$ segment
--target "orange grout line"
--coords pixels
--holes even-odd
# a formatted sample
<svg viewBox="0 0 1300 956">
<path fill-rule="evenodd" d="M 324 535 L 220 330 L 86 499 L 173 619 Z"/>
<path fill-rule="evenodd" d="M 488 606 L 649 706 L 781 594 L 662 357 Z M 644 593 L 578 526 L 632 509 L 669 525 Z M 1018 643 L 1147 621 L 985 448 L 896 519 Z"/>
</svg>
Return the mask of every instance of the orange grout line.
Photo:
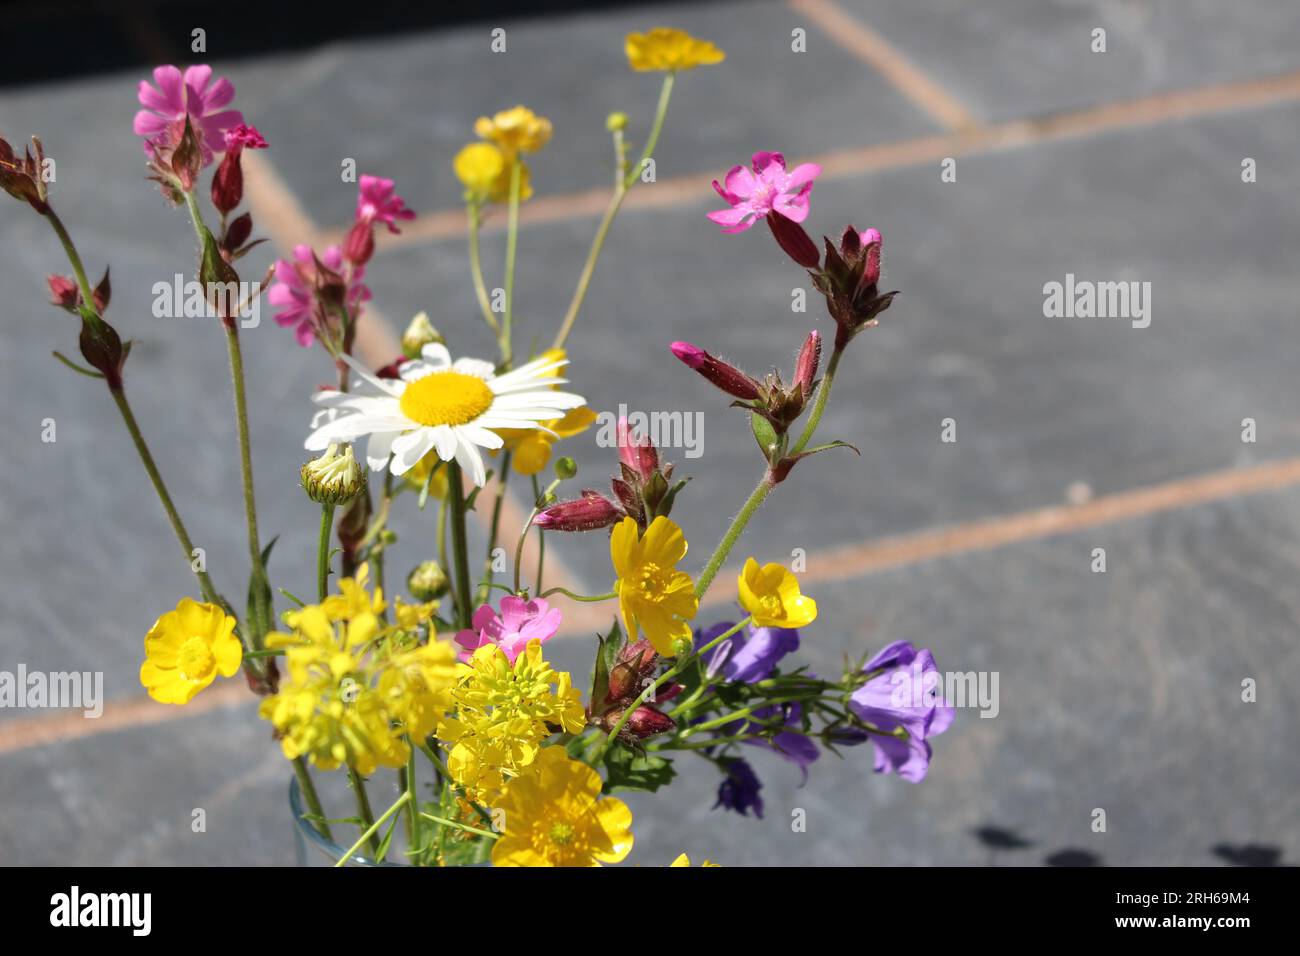
<svg viewBox="0 0 1300 956">
<path fill-rule="evenodd" d="M 828 38 L 870 66 L 900 93 L 940 125 L 949 130 L 962 130 L 976 127 L 978 122 L 972 113 L 958 100 L 927 75 L 904 54 L 863 22 L 843 10 L 830 0 L 787 0 L 793 10 L 806 16 L 824 32 Z"/>
<path fill-rule="evenodd" d="M 953 555 L 998 548 L 1232 498 L 1274 491 L 1300 484 L 1300 456 L 1240 469 L 1231 469 L 1187 477 L 1097 498 L 1084 504 L 1043 508 L 938 528 L 928 529 L 830 549 L 809 555 L 807 571 L 800 576 L 806 583 L 820 583 L 847 580 Z M 38 746 L 115 730 L 156 724 L 250 701 L 243 684 L 233 680 L 205 692 L 183 708 L 162 706 L 145 697 L 105 702 L 103 717 L 93 721 L 68 713 L 0 721 L 0 755 Z M 566 606 L 562 636 L 587 635 L 606 626 L 616 611 L 608 604 Z M 732 601 L 736 568 L 722 571 L 702 601 L 702 606 L 714 606 Z"/>
<path fill-rule="evenodd" d="M 821 181 L 847 179 L 866 174 L 936 162 L 950 156 L 974 155 L 1100 134 L 1116 130 L 1300 100 L 1300 70 L 1274 76 L 1192 89 L 1158 93 L 1138 98 L 1034 118 L 1024 118 L 990 125 L 866 146 L 827 151 L 798 159 L 822 165 Z M 665 209 L 702 202 L 713 195 L 709 185 L 717 170 L 669 178 L 631 191 L 624 202 L 624 209 Z M 520 209 L 521 226 L 596 217 L 602 213 L 610 197 L 607 188 L 596 188 L 534 199 Z M 376 238 L 379 248 L 397 248 L 464 236 L 466 225 L 463 209 L 450 209 L 424 215 L 396 236 L 382 235 Z M 485 226 L 484 232 L 503 228 L 503 216 Z M 332 241 L 339 241 L 344 231 L 335 229 L 322 234 Z"/>
<path fill-rule="evenodd" d="M 1179 479 L 1100 497 L 1082 504 L 1054 506 L 886 537 L 809 554 L 807 569 L 800 577 L 804 582 L 829 582 L 859 578 L 870 574 L 973 551 L 991 550 L 1014 544 L 1083 530 L 1216 501 L 1279 490 L 1300 483 L 1300 456 L 1239 469 L 1230 469 Z M 733 585 L 739 569 L 730 568 L 717 575 L 724 586 L 711 588 L 702 603 L 715 604 L 734 599 Z"/>
</svg>

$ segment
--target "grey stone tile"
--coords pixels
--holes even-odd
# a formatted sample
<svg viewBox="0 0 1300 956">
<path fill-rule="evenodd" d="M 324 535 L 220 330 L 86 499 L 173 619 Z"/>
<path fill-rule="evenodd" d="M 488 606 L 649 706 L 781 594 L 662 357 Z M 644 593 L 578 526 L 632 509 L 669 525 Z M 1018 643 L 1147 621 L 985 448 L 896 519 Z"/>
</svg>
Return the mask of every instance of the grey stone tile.
<svg viewBox="0 0 1300 956">
<path fill-rule="evenodd" d="M 1170 90 L 1260 77 L 1299 69 L 1300 9 L 1276 0 L 1243 0 L 1228 10 L 1210 0 L 1148 0 L 1124 5 L 1060 0 L 1001 0 L 973 5 L 956 0 L 903 4 L 874 0 L 841 0 L 840 5 L 865 22 L 984 120 L 994 121 L 1078 108 Z M 1107 53 L 1092 53 L 1092 30 L 1106 29 Z"/>
</svg>

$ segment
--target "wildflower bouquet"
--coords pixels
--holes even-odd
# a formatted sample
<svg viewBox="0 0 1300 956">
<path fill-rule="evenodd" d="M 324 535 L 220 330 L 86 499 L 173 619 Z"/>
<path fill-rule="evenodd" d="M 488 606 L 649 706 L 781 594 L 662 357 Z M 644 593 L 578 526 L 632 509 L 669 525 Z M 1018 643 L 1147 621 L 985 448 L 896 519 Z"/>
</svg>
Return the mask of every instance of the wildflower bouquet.
<svg viewBox="0 0 1300 956">
<path fill-rule="evenodd" d="M 927 772 L 931 737 L 947 729 L 954 712 L 938 695 L 931 653 L 901 641 L 850 663 L 834 679 L 813 674 L 792 659 L 818 610 L 789 568 L 749 556 L 736 578 L 734 620 L 700 622 L 699 603 L 761 504 L 808 457 L 852 446 L 815 440 L 845 350 L 894 298 L 879 288 L 882 235 L 850 227 L 820 248 L 803 228 L 819 167 L 764 150 L 713 184 L 726 207 L 708 216 L 730 234 L 763 224 L 824 299 L 835 328 L 827 362 L 818 330 L 803 339 L 788 380 L 775 369 L 760 379 L 690 342 L 664 343 L 681 362 L 720 390 L 756 438 L 761 477 L 701 569 L 688 571 L 686 536 L 670 515 L 687 483 L 649 439 L 619 419 L 610 491 L 568 490 L 577 466 L 555 446 L 582 434 L 598 417 L 570 386 L 567 346 L 610 226 L 629 192 L 646 183 L 678 74 L 724 61 L 713 43 L 663 28 L 626 37 L 630 68 L 664 75 L 657 107 L 636 160 L 623 113 L 608 117 L 616 166 L 613 192 L 552 347 L 534 354 L 517 351 L 514 280 L 520 207 L 534 194 L 527 158 L 548 144 L 552 123 L 521 105 L 481 119 L 451 166 L 464 188 L 471 276 L 481 316 L 500 348 L 491 360 L 457 355 L 423 313 L 410 322 L 395 361 L 375 369 L 353 354 L 370 293 L 364 281 L 380 229 L 395 234 L 415 216 L 388 178 L 360 175 L 354 222 L 337 247 L 298 247 L 252 284 L 239 275 L 258 243 L 243 203 L 244 152 L 268 148 L 268 140 L 233 107 L 234 86 L 204 66 L 160 67 L 139 86 L 135 131 L 142 139 L 148 175 L 171 205 L 186 210 L 196 239 L 201 304 L 224 334 L 233 386 L 250 571 L 244 605 L 236 609 L 204 568 L 127 398 L 125 368 L 132 347 L 106 318 L 112 295 L 108 272 L 94 285 L 53 203 L 40 139 L 20 155 L 0 139 L 0 185 L 46 220 L 64 249 L 73 274 L 48 278 L 54 303 L 75 317 L 82 363 L 55 352 L 61 363 L 106 387 L 196 579 L 197 596 L 184 596 L 147 631 L 139 680 L 159 704 L 185 705 L 220 677 L 243 673 L 292 771 L 301 820 L 338 845 L 338 862 L 404 859 L 413 864 L 588 865 L 622 862 L 633 848 L 631 811 L 614 793 L 666 787 L 682 767 L 717 774 L 719 807 L 762 816 L 761 785 L 744 754 L 771 749 L 806 772 L 822 753 L 869 743 L 875 770 L 918 782 Z M 297 479 L 321 512 L 314 593 L 301 582 L 271 581 L 255 498 L 240 319 L 262 295 L 300 346 L 323 349 L 337 383 L 303 400 L 306 461 Z M 522 558 L 528 537 L 577 533 L 610 553 L 609 589 L 593 596 L 545 585 L 543 561 L 525 581 Z M 608 609 L 589 681 L 554 669 L 546 651 L 577 601 Z M 491 293 L 480 262 L 480 225 L 503 207 L 507 223 L 502 295 Z M 384 553 L 406 528 L 435 542 L 437 553 L 393 587 Z M 348 776 L 356 815 L 326 813 L 314 777 L 333 770 Z M 504 528 L 502 503 L 511 474 L 530 479 L 532 508 L 520 528 Z M 470 554 L 468 513 L 488 515 L 486 562 Z M 499 545 L 512 540 L 514 569 L 500 581 Z"/>
</svg>

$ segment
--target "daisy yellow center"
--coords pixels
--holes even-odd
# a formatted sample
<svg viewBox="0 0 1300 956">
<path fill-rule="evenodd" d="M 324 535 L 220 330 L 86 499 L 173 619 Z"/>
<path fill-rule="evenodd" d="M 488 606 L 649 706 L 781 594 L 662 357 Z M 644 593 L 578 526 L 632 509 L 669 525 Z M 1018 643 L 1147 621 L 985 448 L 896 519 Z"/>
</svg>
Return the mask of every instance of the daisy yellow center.
<svg viewBox="0 0 1300 956">
<path fill-rule="evenodd" d="M 669 583 L 672 569 L 665 569 L 653 562 L 648 562 L 641 567 L 639 577 L 637 582 L 640 595 L 644 600 L 656 602 L 662 599 Z"/>
<path fill-rule="evenodd" d="M 550 840 L 558 846 L 563 847 L 569 845 L 573 839 L 575 831 L 574 827 L 570 824 L 565 822 L 556 822 L 551 825 L 548 834 Z"/>
<path fill-rule="evenodd" d="M 207 641 L 195 635 L 184 642 L 178 651 L 177 666 L 183 676 L 189 680 L 202 680 L 210 676 L 215 666 L 215 658 Z"/>
<path fill-rule="evenodd" d="M 494 399 L 494 394 L 484 380 L 476 376 L 454 371 L 446 371 L 428 375 L 408 384 L 399 401 L 401 412 L 409 419 L 425 426 L 462 425 L 477 419 L 490 408 Z"/>
</svg>

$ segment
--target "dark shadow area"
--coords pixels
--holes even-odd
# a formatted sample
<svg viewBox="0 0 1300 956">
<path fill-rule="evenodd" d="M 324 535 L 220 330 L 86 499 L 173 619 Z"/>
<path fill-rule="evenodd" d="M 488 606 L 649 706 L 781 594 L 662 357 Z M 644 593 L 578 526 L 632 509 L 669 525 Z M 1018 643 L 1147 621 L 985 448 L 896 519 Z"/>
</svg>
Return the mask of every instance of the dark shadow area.
<svg viewBox="0 0 1300 956">
<path fill-rule="evenodd" d="M 431 31 L 477 23 L 488 25 L 590 10 L 643 6 L 622 0 L 485 0 L 417 3 L 376 0 L 357 5 L 239 0 L 168 0 L 164 2 L 121 0 L 55 0 L 37 3 L 4 3 L 5 56 L 0 59 L 0 87 L 72 79 L 84 75 L 173 61 L 204 62 L 310 48 L 331 42 Z M 189 53 L 194 30 L 204 29 L 206 52 Z M 649 18 L 647 28 L 658 24 L 663 17 L 657 8 Z M 684 0 L 667 0 L 656 5 L 662 9 Z"/>
<path fill-rule="evenodd" d="M 1103 865 L 1102 858 L 1090 852 L 1076 848 L 1066 848 L 1052 853 L 1043 860 L 1044 865 L 1058 867 L 1094 867 Z"/>
<path fill-rule="evenodd" d="M 1278 847 L 1256 844 L 1233 845 L 1229 844 L 1218 844 L 1210 849 L 1214 855 L 1232 865 L 1252 867 L 1274 867 L 1287 865 L 1282 860 L 1282 850 Z"/>
</svg>

